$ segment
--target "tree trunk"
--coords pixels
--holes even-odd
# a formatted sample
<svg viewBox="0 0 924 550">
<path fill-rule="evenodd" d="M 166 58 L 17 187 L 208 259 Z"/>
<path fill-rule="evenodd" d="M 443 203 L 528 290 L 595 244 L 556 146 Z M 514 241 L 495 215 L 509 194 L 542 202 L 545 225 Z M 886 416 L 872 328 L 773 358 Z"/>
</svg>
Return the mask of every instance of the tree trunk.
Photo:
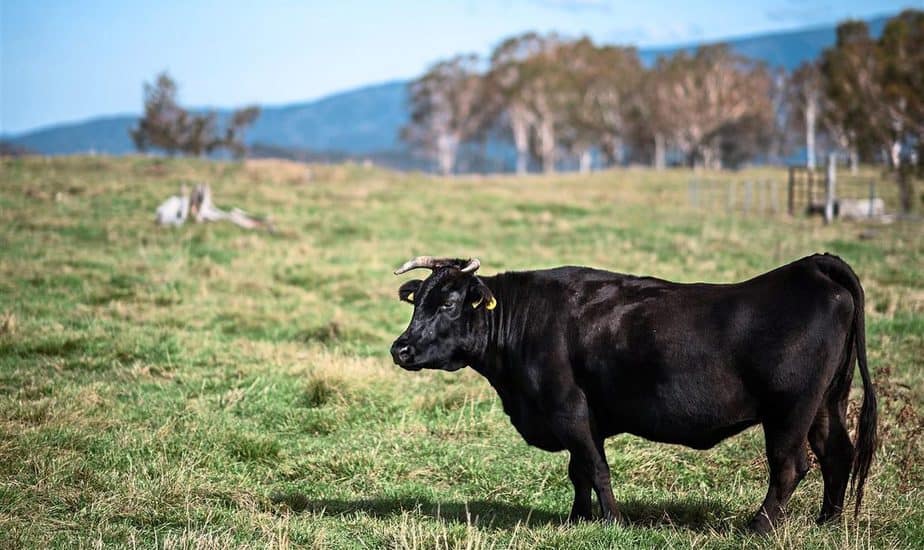
<svg viewBox="0 0 924 550">
<path fill-rule="evenodd" d="M 701 146 L 702 160 L 702 167 L 708 170 L 721 169 L 721 160 L 715 145 L 711 144 Z"/>
<path fill-rule="evenodd" d="M 439 136 L 437 145 L 438 165 L 441 175 L 451 175 L 454 169 L 458 144 L 458 140 L 451 136 L 450 135 Z"/>
<path fill-rule="evenodd" d="M 902 161 L 901 157 L 902 145 L 900 141 L 896 140 L 897 141 L 892 142 L 888 150 L 891 168 L 894 170 L 901 170 Z"/>
<path fill-rule="evenodd" d="M 554 128 L 551 117 L 544 117 L 539 126 L 538 142 L 543 168 L 543 172 L 548 173 L 555 173 L 555 137 Z"/>
<path fill-rule="evenodd" d="M 613 143 L 612 147 L 613 149 L 613 153 L 614 163 L 618 166 L 622 166 L 624 162 L 624 152 L 623 141 L 621 137 L 617 136 L 612 138 Z"/>
<path fill-rule="evenodd" d="M 591 170 L 591 166 L 592 158 L 591 153 L 589 149 L 584 149 L 580 154 L 579 170 L 581 174 L 588 174 Z"/>
<path fill-rule="evenodd" d="M 514 144 L 517 152 L 516 167 L 516 175 L 522 175 L 526 174 L 528 167 L 529 143 L 529 128 L 526 120 L 514 111 L 510 114 L 511 124 L 511 129 L 513 136 Z"/>
<path fill-rule="evenodd" d="M 661 133 L 656 133 L 655 136 L 654 166 L 656 170 L 664 170 L 666 166 L 665 136 Z"/>
<path fill-rule="evenodd" d="M 859 155 L 856 147 L 851 147 L 849 153 L 849 163 L 850 173 L 853 175 L 857 175 L 859 171 Z"/>
</svg>

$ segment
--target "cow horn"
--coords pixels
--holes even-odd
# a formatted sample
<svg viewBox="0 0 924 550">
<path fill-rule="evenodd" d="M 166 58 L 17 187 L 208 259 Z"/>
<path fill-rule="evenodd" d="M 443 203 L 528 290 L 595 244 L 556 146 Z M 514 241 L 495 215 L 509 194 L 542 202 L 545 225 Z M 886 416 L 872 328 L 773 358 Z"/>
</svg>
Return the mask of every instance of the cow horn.
<svg viewBox="0 0 924 550">
<path fill-rule="evenodd" d="M 437 266 L 436 260 L 431 256 L 419 256 L 405 262 L 401 267 L 394 271 L 394 275 L 399 275 L 414 269 L 423 268 L 435 269 Z"/>
<path fill-rule="evenodd" d="M 467 274 L 476 272 L 480 267 L 480 262 L 477 258 L 473 258 L 463 267 L 462 267 L 460 271 Z"/>
<path fill-rule="evenodd" d="M 433 270 L 443 267 L 454 267 L 458 268 L 459 261 L 451 258 L 435 258 L 431 256 L 418 256 L 406 262 L 393 273 L 399 275 L 414 269 L 421 268 L 425 268 Z M 466 274 L 473 273 L 480 268 L 480 261 L 477 259 L 471 259 L 463 267 L 459 268 L 461 272 Z"/>
</svg>

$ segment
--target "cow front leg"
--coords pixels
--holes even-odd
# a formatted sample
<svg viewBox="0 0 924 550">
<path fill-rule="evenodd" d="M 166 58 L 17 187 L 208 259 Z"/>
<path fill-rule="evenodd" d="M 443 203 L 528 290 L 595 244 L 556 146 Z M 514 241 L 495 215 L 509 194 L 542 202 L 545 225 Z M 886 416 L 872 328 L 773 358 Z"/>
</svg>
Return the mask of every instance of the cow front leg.
<svg viewBox="0 0 924 550">
<path fill-rule="evenodd" d="M 587 468 L 577 460 L 574 454 L 572 454 L 569 463 L 568 471 L 570 479 L 574 487 L 574 499 L 571 511 L 569 517 L 569 522 L 575 522 L 592 519 L 592 507 L 591 496 L 592 484 L 591 479 L 587 474 Z"/>
<path fill-rule="evenodd" d="M 577 513 L 578 517 L 590 517 L 590 486 L 596 492 L 601 510 L 602 520 L 609 522 L 623 522 L 617 507 L 611 485 L 610 471 L 603 450 L 603 440 L 596 441 L 593 435 L 589 420 L 585 415 L 581 417 L 560 417 L 556 423 L 556 432 L 571 454 L 571 460 L 569 464 L 569 472 L 575 491 L 575 498 L 572 510 L 572 518 Z"/>
</svg>

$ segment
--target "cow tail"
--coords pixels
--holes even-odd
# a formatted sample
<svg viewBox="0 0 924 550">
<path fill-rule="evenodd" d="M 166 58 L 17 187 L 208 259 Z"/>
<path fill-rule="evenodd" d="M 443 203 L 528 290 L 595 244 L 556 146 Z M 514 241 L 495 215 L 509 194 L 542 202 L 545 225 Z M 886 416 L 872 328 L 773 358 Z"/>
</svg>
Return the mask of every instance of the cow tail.
<svg viewBox="0 0 924 550">
<path fill-rule="evenodd" d="M 878 421 L 876 396 L 869 372 L 867 362 L 865 333 L 864 292 L 857 276 L 847 264 L 835 256 L 825 255 L 825 271 L 834 281 L 848 289 L 853 298 L 854 306 L 853 339 L 864 392 L 855 444 L 855 451 L 851 475 L 851 483 L 855 498 L 854 515 L 858 516 L 862 502 L 865 485 L 877 446 L 877 425 Z M 852 368 L 848 359 L 848 368 Z M 851 350 L 847 351 L 849 359 Z"/>
<path fill-rule="evenodd" d="M 865 329 L 864 299 L 862 289 L 857 281 L 858 294 L 854 296 L 855 306 L 854 339 L 858 363 L 864 391 L 855 446 L 856 451 L 852 471 L 852 478 L 855 489 L 855 517 L 859 514 L 864 492 L 864 487 L 877 445 L 877 402 L 874 387 L 871 380 L 867 364 Z"/>
</svg>

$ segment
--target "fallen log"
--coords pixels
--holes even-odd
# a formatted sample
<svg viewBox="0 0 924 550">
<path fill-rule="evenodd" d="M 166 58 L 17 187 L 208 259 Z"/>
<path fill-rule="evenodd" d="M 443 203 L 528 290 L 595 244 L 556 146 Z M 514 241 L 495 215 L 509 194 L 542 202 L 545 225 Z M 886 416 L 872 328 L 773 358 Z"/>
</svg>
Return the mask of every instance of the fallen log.
<svg viewBox="0 0 924 550">
<path fill-rule="evenodd" d="M 217 221 L 228 221 L 240 227 L 247 229 L 265 229 L 270 232 L 275 232 L 275 227 L 270 219 L 254 216 L 239 208 L 232 208 L 229 212 L 222 210 L 215 206 L 212 200 L 212 192 L 209 184 L 197 184 L 191 193 L 187 194 L 185 185 L 181 188 L 180 195 L 171 196 L 157 208 L 155 220 L 159 225 L 181 226 L 190 217 L 198 223 Z"/>
</svg>

